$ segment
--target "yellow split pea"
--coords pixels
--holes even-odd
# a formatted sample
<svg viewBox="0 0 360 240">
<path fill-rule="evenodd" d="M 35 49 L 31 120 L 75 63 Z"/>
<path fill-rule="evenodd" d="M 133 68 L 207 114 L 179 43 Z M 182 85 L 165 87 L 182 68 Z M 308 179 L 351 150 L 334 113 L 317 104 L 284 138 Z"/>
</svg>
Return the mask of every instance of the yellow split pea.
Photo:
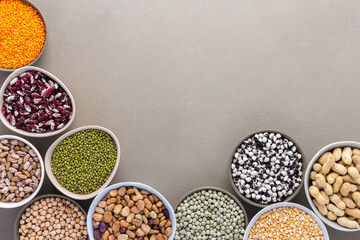
<svg viewBox="0 0 360 240">
<path fill-rule="evenodd" d="M 295 207 L 279 207 L 271 210 L 262 215 L 256 222 L 250 231 L 249 240 L 297 240 L 301 239 L 324 240 L 323 233 L 320 227 L 316 222 L 315 218 L 309 215 L 305 212 Z"/>
<path fill-rule="evenodd" d="M 8 69 L 15 69 L 26 65 L 32 62 L 40 54 L 45 42 L 45 26 L 43 20 L 37 11 L 29 5 L 19 0 L 0 0 L 0 67 Z"/>
</svg>

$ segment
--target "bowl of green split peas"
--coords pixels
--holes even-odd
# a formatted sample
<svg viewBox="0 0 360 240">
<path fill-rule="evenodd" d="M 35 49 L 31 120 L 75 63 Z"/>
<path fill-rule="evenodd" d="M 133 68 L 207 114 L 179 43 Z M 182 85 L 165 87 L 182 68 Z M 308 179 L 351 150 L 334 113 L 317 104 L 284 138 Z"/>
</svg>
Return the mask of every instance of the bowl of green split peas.
<svg viewBox="0 0 360 240">
<path fill-rule="evenodd" d="M 59 191 L 68 197 L 79 200 L 86 200 L 94 197 L 109 185 L 117 170 L 120 160 L 120 145 L 118 140 L 114 134 L 109 130 L 100 126 L 85 126 L 73 130 L 59 137 L 49 148 L 45 156 L 45 170 L 50 180 Z"/>
<path fill-rule="evenodd" d="M 195 240 L 221 239 L 238 240 L 242 240 L 248 223 L 248 218 L 245 209 L 239 200 L 232 194 L 220 188 L 208 186 L 206 187 L 196 188 L 188 193 L 180 200 L 175 209 L 175 214 L 177 226 L 175 234 L 174 240 L 190 239 Z"/>
</svg>

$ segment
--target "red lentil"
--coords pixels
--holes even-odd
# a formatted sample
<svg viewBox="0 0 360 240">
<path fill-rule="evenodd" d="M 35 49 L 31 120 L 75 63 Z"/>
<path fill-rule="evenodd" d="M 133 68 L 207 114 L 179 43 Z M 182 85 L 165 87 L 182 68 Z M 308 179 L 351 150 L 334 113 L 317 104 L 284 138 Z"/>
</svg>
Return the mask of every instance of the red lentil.
<svg viewBox="0 0 360 240">
<path fill-rule="evenodd" d="M 30 63 L 40 54 L 45 42 L 45 26 L 43 20 L 37 11 L 29 5 L 19 0 L 0 0 L 0 67 L 10 69 L 18 68 L 26 65 Z"/>
<path fill-rule="evenodd" d="M 316 240 L 324 240 L 323 233 L 320 227 L 316 222 L 315 218 L 303 211 L 295 207 L 279 207 L 271 210 L 263 214 L 257 221 L 251 229 L 249 236 L 249 240 L 279 240 L 283 239 L 290 240 L 309 239 Z"/>
</svg>

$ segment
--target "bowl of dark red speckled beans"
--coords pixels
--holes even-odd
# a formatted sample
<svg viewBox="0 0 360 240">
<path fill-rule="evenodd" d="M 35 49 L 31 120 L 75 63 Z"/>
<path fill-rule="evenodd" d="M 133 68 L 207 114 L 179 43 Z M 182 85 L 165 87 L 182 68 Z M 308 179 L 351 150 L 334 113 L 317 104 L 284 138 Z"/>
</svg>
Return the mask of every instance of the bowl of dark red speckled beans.
<svg viewBox="0 0 360 240">
<path fill-rule="evenodd" d="M 304 155 L 298 144 L 291 138 L 287 135 L 277 131 L 271 130 L 262 130 L 250 134 L 243 139 L 233 152 L 230 158 L 228 169 L 231 183 L 233 188 L 239 197 L 251 205 L 262 208 L 274 203 L 290 201 L 298 194 L 303 184 L 305 168 L 304 161 L 305 163 Z"/>
<path fill-rule="evenodd" d="M 16 70 L 10 74 L 3 84 L 0 90 L 0 101 L 1 111 L 0 118 L 6 127 L 19 134 L 31 137 L 49 137 L 60 133 L 64 131 L 70 126 L 74 119 L 75 115 L 75 102 L 70 92 L 62 82 L 56 76 L 45 70 L 37 67 L 27 66 Z"/>
</svg>

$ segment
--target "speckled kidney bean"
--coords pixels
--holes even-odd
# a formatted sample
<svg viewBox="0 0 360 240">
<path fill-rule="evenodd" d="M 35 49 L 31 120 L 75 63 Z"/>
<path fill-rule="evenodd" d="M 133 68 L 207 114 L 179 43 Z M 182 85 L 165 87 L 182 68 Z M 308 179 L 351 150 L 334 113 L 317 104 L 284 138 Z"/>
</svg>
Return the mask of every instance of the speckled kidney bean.
<svg viewBox="0 0 360 240">
<path fill-rule="evenodd" d="M 32 148 L 21 141 L 13 139 L 1 139 L 0 142 L 0 202 L 18 202 L 30 196 L 34 192 L 35 192 L 41 179 L 41 165 L 38 156 Z"/>
<path fill-rule="evenodd" d="M 56 131 L 64 127 L 72 117 L 72 104 L 70 98 L 63 88 L 57 83 L 46 75 L 40 72 L 34 71 L 27 71 L 11 80 L 4 92 L 3 98 L 4 102 L 2 108 L 2 113 L 11 125 L 28 132 L 33 132 L 40 133 Z"/>
</svg>

